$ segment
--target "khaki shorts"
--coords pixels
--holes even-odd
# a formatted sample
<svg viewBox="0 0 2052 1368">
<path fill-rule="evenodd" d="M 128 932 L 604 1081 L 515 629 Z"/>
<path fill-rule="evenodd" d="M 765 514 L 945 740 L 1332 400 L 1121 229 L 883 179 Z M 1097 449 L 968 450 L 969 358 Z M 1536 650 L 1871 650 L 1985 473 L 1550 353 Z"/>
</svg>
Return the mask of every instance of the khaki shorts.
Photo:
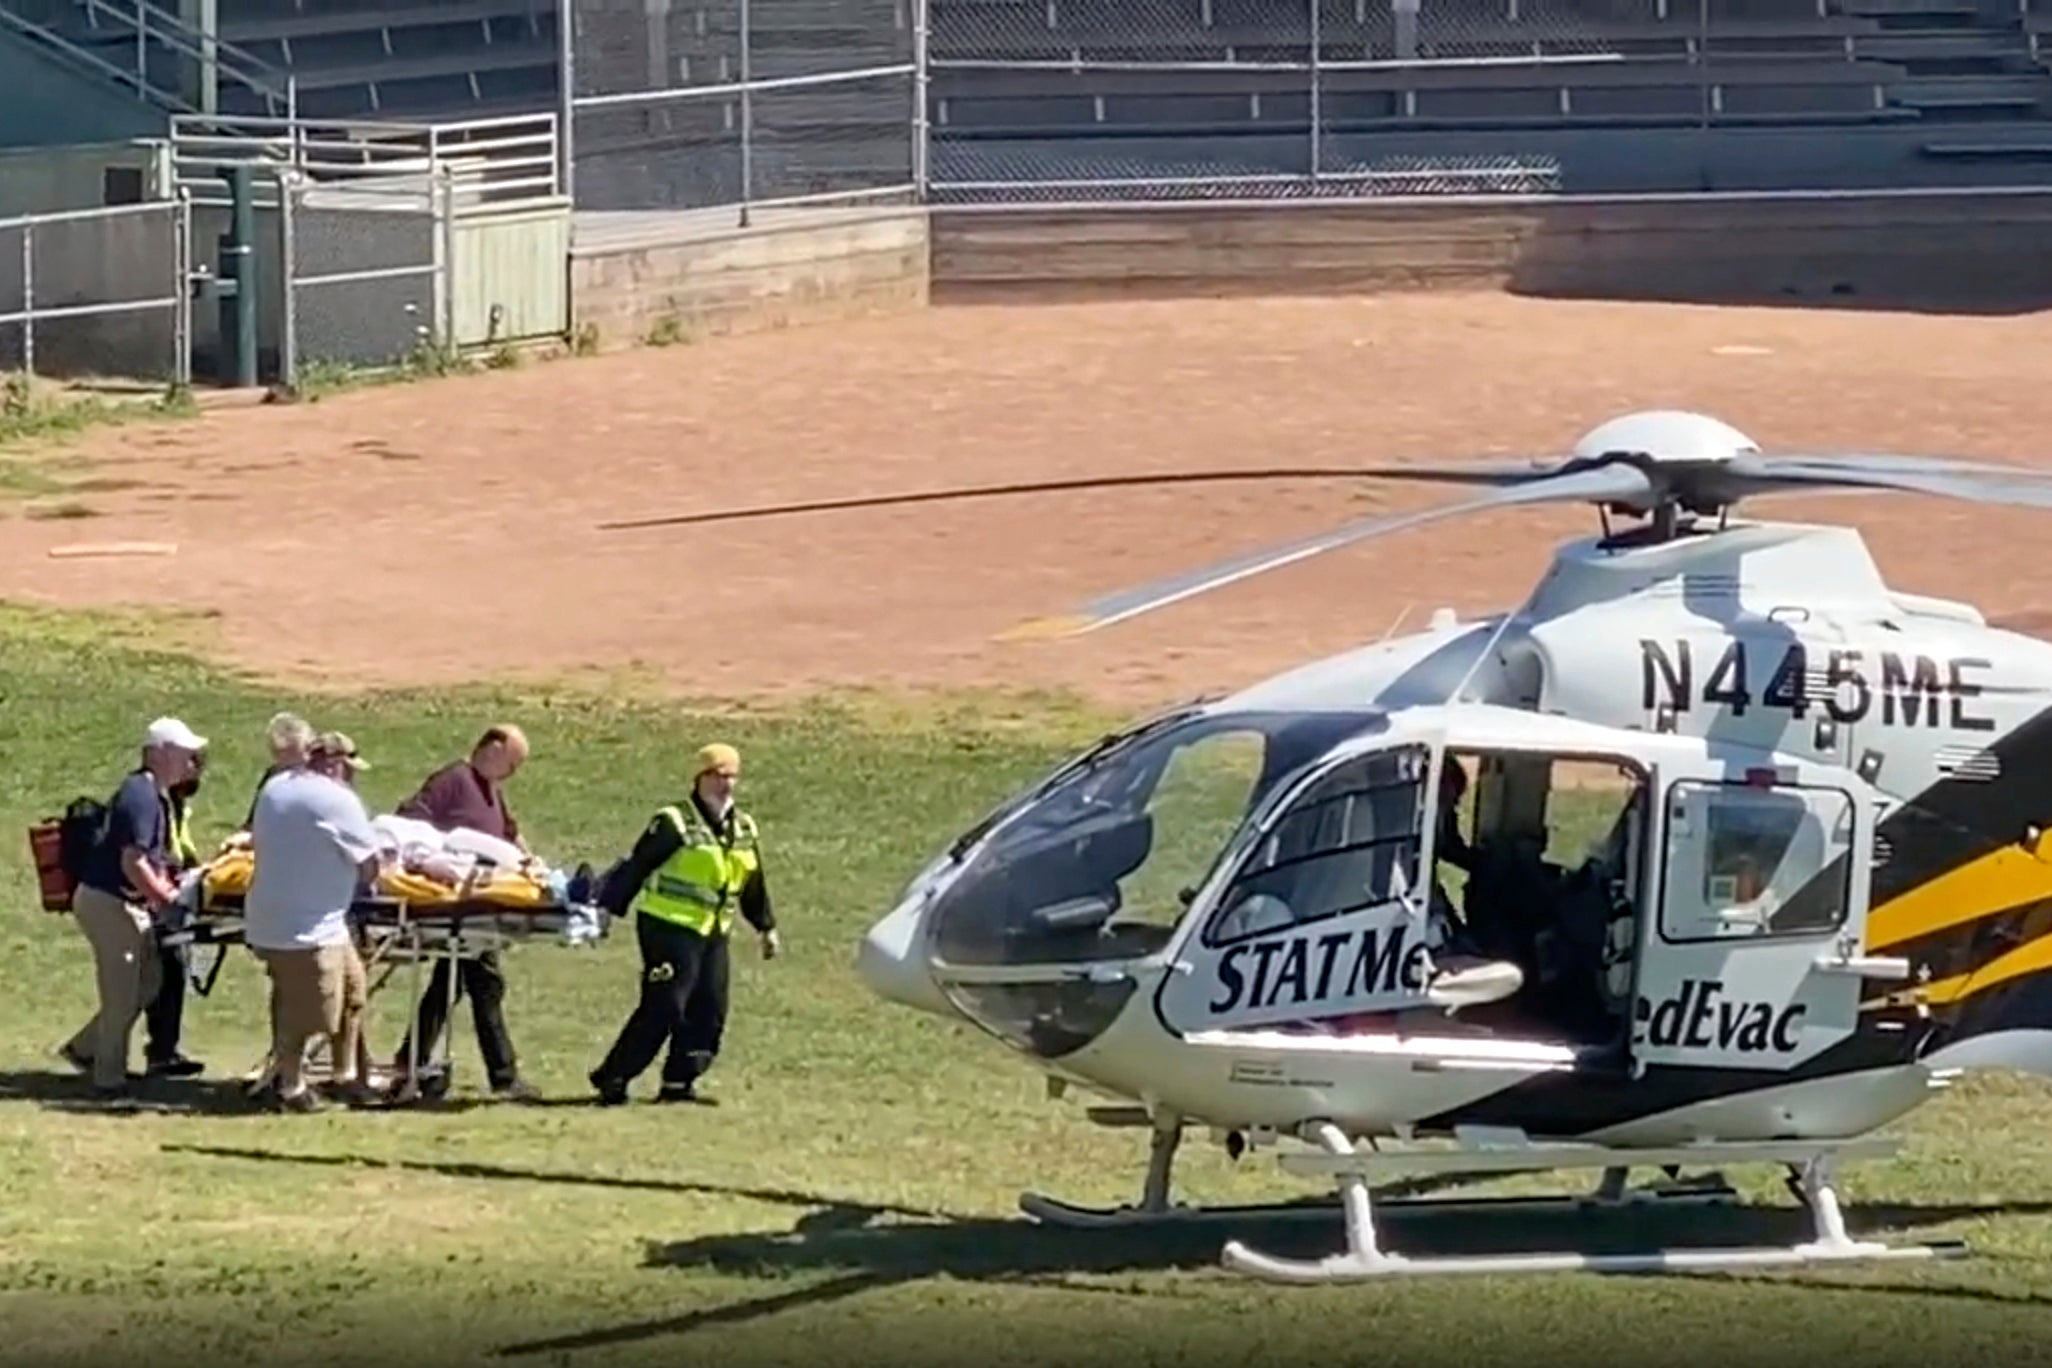
<svg viewBox="0 0 2052 1368">
<path fill-rule="evenodd" d="M 258 948 L 253 951 L 266 967 L 272 983 L 276 1028 L 306 1036 L 338 1033 L 345 1011 L 361 1012 L 365 1007 L 367 991 L 365 968 L 353 944 L 347 942 L 314 948 L 283 950 Z"/>
</svg>

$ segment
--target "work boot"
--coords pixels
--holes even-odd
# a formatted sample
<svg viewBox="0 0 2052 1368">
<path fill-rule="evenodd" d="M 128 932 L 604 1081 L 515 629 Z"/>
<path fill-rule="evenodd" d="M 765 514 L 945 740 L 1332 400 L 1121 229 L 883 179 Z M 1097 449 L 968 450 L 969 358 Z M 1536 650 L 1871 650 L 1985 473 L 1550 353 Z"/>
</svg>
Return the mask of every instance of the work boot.
<svg viewBox="0 0 2052 1368">
<path fill-rule="evenodd" d="M 717 1099 L 705 1097 L 698 1093 L 694 1079 L 678 1083 L 664 1083 L 659 1090 L 657 1101 L 663 1103 L 687 1103 L 704 1106 L 718 1106 Z"/>
</svg>

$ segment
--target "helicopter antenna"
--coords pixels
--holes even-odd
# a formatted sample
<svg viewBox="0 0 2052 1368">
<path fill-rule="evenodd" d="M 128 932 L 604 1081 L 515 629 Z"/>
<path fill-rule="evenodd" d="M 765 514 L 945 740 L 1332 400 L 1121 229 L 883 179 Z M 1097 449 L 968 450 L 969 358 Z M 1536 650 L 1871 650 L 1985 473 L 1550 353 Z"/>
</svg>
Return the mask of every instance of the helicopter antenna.
<svg viewBox="0 0 2052 1368">
<path fill-rule="evenodd" d="M 1399 612 L 1377 642 L 1385 642 L 1390 639 L 1408 616 L 1415 603 L 1407 602 Z"/>
<path fill-rule="evenodd" d="M 1463 697 L 1479 666 L 1494 650 L 1498 642 L 1517 614 L 1516 609 L 1504 613 L 1481 650 L 1473 660 L 1448 698 L 1448 707 L 1474 701 Z"/>
</svg>

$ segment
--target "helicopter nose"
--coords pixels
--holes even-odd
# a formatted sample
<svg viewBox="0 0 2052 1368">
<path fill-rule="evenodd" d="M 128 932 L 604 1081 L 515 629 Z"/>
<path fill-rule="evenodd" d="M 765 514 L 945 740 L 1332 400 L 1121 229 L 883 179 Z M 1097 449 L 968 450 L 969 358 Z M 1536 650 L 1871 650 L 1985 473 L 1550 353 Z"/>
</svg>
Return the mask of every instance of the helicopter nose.
<svg viewBox="0 0 2052 1368">
<path fill-rule="evenodd" d="M 863 938 L 856 956 L 856 972 L 870 991 L 890 1002 L 940 1015 L 954 1016 L 954 1009 L 935 984 L 919 951 L 918 936 L 923 904 L 908 900 L 876 923 Z"/>
</svg>

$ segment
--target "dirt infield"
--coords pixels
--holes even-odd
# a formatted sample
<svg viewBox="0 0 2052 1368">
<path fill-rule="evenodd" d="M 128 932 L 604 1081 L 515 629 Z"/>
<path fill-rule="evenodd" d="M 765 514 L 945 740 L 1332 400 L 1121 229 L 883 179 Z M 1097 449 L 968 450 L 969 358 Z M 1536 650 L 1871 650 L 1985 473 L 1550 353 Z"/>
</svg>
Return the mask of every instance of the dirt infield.
<svg viewBox="0 0 2052 1368">
<path fill-rule="evenodd" d="M 1594 526 L 1580 508 L 1492 515 L 1342 551 L 1079 640 L 996 642 L 998 632 L 1120 586 L 1320 528 L 1375 506 L 1419 506 L 1452 492 L 1323 484 L 1214 485 L 802 516 L 705 528 L 595 532 L 597 521 L 733 505 L 1089 473 L 1559 451 L 1602 419 L 1635 408 L 1686 406 L 1719 414 L 1772 449 L 1921 451 L 2052 464 L 2052 396 L 2038 361 L 2052 345 L 2052 316 L 1999 319 L 1538 302 L 1490 295 L 1416 295 L 1337 299 L 940 308 L 908 316 L 571 361 L 93 435 L 83 448 L 111 475 L 143 484 L 89 497 L 96 519 L 0 521 L 0 595 L 71 605 L 117 602 L 212 610 L 217 648 L 241 665 L 306 682 L 398 683 L 628 669 L 656 671 L 689 694 L 768 697 L 815 686 L 1071 686 L 1121 706 L 1238 682 L 1383 631 L 1407 605 L 1415 623 L 1442 602 L 1467 612 L 1510 603 L 1543 567 L 1553 542 Z M 1972 599 L 1993 616 L 2033 628 L 2052 623 L 2052 595 L 2040 563 L 2052 515 L 1897 497 L 1762 501 L 1759 511 L 1858 523 L 1890 578 L 1906 589 Z M 114 540 L 176 541 L 170 558 L 49 559 L 52 546 Z"/>
</svg>

